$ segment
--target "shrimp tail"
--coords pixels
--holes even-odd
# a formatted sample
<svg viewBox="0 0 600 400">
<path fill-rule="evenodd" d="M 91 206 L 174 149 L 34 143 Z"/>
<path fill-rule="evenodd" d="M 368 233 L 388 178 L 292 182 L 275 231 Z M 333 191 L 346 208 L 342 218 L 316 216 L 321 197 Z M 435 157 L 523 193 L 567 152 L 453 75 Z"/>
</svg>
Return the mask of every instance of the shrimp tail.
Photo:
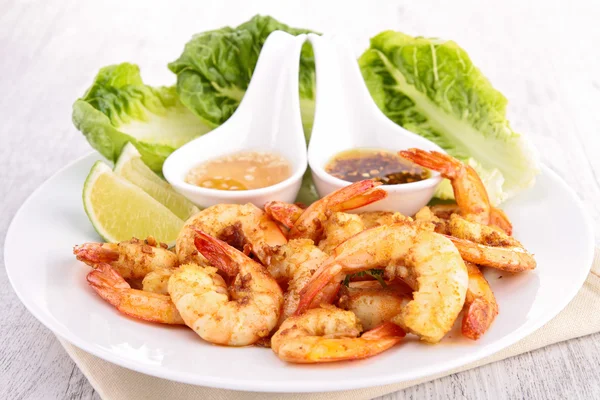
<svg viewBox="0 0 600 400">
<path fill-rule="evenodd" d="M 322 304 L 333 304 L 339 293 L 342 283 L 340 279 L 336 281 L 330 281 L 313 299 L 310 304 L 309 308 L 314 308 L 319 306 Z"/>
<path fill-rule="evenodd" d="M 491 303 L 482 298 L 475 298 L 472 303 L 466 307 L 463 317 L 461 329 L 463 336 L 464 336 L 472 340 L 478 340 L 489 328 L 498 313 L 498 309 L 496 303 Z"/>
<path fill-rule="evenodd" d="M 427 151 L 415 148 L 413 148 L 406 150 L 399 151 L 400 156 L 409 160 L 423 167 L 439 172 L 445 178 L 454 179 L 462 168 L 462 163 L 452 157 L 440 152 L 434 151 Z"/>
<path fill-rule="evenodd" d="M 299 206 L 295 204 L 287 203 L 280 201 L 271 201 L 266 203 L 264 207 L 265 212 L 274 220 L 278 222 L 287 228 L 291 229 L 300 216 L 305 210 Z"/>
<path fill-rule="evenodd" d="M 508 235 L 512 235 L 512 225 L 507 215 L 500 209 L 492 207 L 490 211 L 490 225 L 494 226 L 501 229 Z"/>
<path fill-rule="evenodd" d="M 194 240 L 195 245 L 199 252 L 215 267 L 221 270 L 230 276 L 234 276 L 238 274 L 239 270 L 237 266 L 238 262 L 248 257 L 244 253 L 240 252 L 226 243 L 207 234 L 201 230 L 193 226 L 191 228 L 196 232 L 196 236 Z"/>
<path fill-rule="evenodd" d="M 398 340 L 402 339 L 407 333 L 399 326 L 391 322 L 384 322 L 384 323 L 364 333 L 361 338 L 368 340 L 375 340 L 384 338 L 389 337 L 393 337 L 398 338 Z"/>
<path fill-rule="evenodd" d="M 145 292 L 139 290 L 131 289 L 128 283 L 113 269 L 107 264 L 103 263 L 97 265 L 96 269 L 90 272 L 87 277 L 87 281 L 97 294 L 103 299 L 112 305 L 120 312 L 126 315 L 142 320 L 167 324 L 182 324 L 184 323 L 169 296 L 160 294 Z"/>
<path fill-rule="evenodd" d="M 83 262 L 90 266 L 95 267 L 101 263 L 110 263 L 119 259 L 119 253 L 115 250 L 105 247 L 103 243 L 83 243 L 85 244 L 73 246 L 73 252 L 77 259 L 78 260 Z"/>
<path fill-rule="evenodd" d="M 117 289 L 127 289 L 131 286 L 108 264 L 104 263 L 96 264 L 96 268 L 88 274 L 86 279 L 90 285 L 98 287 L 109 287 Z"/>
<path fill-rule="evenodd" d="M 88 274 L 86 278 L 89 284 L 99 296 L 112 305 L 118 308 L 120 303 L 119 289 L 129 289 L 130 285 L 115 271 L 107 264 L 102 263 L 97 265 L 95 269 Z"/>
<path fill-rule="evenodd" d="M 498 306 L 493 292 L 487 281 L 478 266 L 469 262 L 465 262 L 468 271 L 469 279 L 469 285 L 465 301 L 464 310 L 461 329 L 463 336 L 473 340 L 477 340 L 488 330 L 498 313 Z"/>
<path fill-rule="evenodd" d="M 299 293 L 300 297 L 299 303 L 294 315 L 300 315 L 313 306 L 314 306 L 313 301 L 318 295 L 320 300 L 327 302 L 330 298 L 333 292 L 337 293 L 339 287 L 339 283 L 333 287 L 326 291 L 324 290 L 341 271 L 343 267 L 338 264 L 333 264 L 319 270 L 312 276 L 310 280 Z M 324 294 L 320 296 L 323 292 Z"/>
<path fill-rule="evenodd" d="M 333 193 L 330 199 L 330 203 L 335 210 L 339 210 L 348 211 L 356 209 L 381 200 L 387 197 L 387 192 L 379 187 L 382 183 L 372 180 L 363 180 L 343 188 Z"/>
</svg>

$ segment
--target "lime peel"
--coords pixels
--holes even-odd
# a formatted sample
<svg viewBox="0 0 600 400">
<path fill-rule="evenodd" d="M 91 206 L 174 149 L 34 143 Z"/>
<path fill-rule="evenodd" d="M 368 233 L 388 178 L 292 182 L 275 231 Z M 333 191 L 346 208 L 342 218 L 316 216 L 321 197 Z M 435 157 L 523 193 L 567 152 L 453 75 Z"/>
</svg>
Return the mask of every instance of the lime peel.
<svg viewBox="0 0 600 400">
<path fill-rule="evenodd" d="M 84 208 L 94 228 L 102 238 L 108 242 L 117 242 L 130 239 L 133 237 L 144 238 L 150 235 L 154 236 L 157 240 L 172 245 L 185 222 L 179 218 L 166 207 L 140 188 L 127 180 L 115 174 L 108 165 L 101 161 L 97 161 L 93 166 L 84 184 L 83 195 Z"/>
</svg>

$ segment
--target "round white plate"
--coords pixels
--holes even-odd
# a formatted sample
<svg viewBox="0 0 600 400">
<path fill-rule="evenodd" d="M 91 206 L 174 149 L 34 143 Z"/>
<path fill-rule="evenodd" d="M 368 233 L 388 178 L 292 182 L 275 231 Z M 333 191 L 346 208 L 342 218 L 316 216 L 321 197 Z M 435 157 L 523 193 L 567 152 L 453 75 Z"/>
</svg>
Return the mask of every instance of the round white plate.
<svg viewBox="0 0 600 400">
<path fill-rule="evenodd" d="M 478 342 L 470 341 L 453 332 L 439 345 L 425 345 L 409 337 L 400 345 L 376 357 L 367 360 L 319 365 L 293 365 L 282 362 L 268 349 L 254 347 L 234 348 L 214 346 L 203 341 L 190 330 L 182 327 L 170 327 L 141 322 L 122 315 L 101 299 L 88 287 L 85 278 L 90 268 L 74 259 L 72 245 L 99 240 L 83 209 L 81 195 L 83 183 L 92 165 L 100 157 L 89 155 L 72 163 L 47 181 L 25 202 L 12 221 L 5 243 L 5 262 L 9 278 L 19 298 L 34 316 L 55 333 L 80 348 L 113 363 L 154 376 L 187 383 L 229 389 L 276 392 L 307 392 L 342 390 L 394 383 L 431 375 L 469 363 L 501 350 L 536 330 L 562 310 L 575 295 L 587 276 L 593 258 L 593 235 L 588 216 L 573 191 L 551 169 L 545 168 L 534 186 L 503 206 L 515 226 L 514 234 L 536 257 L 539 266 L 532 272 L 514 275 L 496 271 L 485 272 L 498 300 L 500 313 L 489 331 Z"/>
</svg>

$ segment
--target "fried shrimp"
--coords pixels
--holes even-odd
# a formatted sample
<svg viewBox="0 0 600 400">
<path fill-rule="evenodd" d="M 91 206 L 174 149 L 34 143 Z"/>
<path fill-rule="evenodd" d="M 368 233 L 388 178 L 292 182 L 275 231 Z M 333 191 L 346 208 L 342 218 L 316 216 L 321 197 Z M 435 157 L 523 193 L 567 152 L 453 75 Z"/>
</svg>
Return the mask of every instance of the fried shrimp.
<svg viewBox="0 0 600 400">
<path fill-rule="evenodd" d="M 149 292 L 168 295 L 168 282 L 175 269 L 159 269 L 149 273 L 143 278 L 142 283 L 142 289 L 147 292 Z"/>
<path fill-rule="evenodd" d="M 275 280 L 268 273 L 264 267 L 229 245 L 196 229 L 195 244 L 198 250 L 214 267 L 203 267 L 191 264 L 182 265 L 170 278 L 168 286 L 169 293 L 187 326 L 191 327 L 201 338 L 212 343 L 233 346 L 243 346 L 252 344 L 262 338 L 267 337 L 278 322 L 283 301 L 283 293 Z M 218 273 L 218 269 L 234 279 L 230 288 Z"/>
<path fill-rule="evenodd" d="M 432 207 L 425 206 L 421 209 L 415 214 L 415 220 L 417 223 L 432 224 L 433 228 L 436 233 L 445 234 L 449 234 L 450 232 L 447 219 L 442 218 L 437 215 L 432 211 Z"/>
<path fill-rule="evenodd" d="M 166 245 L 159 245 L 151 236 L 143 241 L 133 238 L 130 240 L 117 243 L 85 243 L 81 245 L 74 246 L 73 251 L 77 259 L 95 268 L 98 265 L 103 263 L 108 264 L 124 279 L 142 279 L 150 272 L 161 269 L 172 269 L 178 267 L 178 259 L 176 254 L 166 249 Z"/>
<path fill-rule="evenodd" d="M 184 324 L 184 322 L 175 306 L 168 295 L 153 293 L 132 289 L 128 283 L 109 265 L 105 263 L 96 264 L 96 269 L 92 270 L 87 276 L 87 280 L 89 284 L 96 292 L 99 296 L 112 305 L 120 312 L 129 316 L 147 321 L 168 324 Z"/>
<path fill-rule="evenodd" d="M 357 282 L 350 282 L 348 287 L 342 287 L 340 298 L 338 304 L 341 308 L 353 312 L 360 321 L 365 330 L 369 330 L 389 321 L 399 313 L 400 309 L 406 305 L 411 299 L 411 291 L 406 285 L 400 282 L 389 282 L 384 288 L 378 281 L 361 281 Z"/>
<path fill-rule="evenodd" d="M 323 236 L 318 246 L 323 252 L 328 253 L 344 241 L 365 229 L 364 223 L 359 215 L 340 212 L 335 212 L 330 215 L 323 225 Z"/>
<path fill-rule="evenodd" d="M 497 247 L 523 247 L 519 241 L 503 232 L 492 227 L 468 221 L 468 220 L 456 214 L 452 214 L 448 222 L 448 233 L 452 236 L 457 238 L 471 241 L 477 243 Z"/>
<path fill-rule="evenodd" d="M 299 292 L 310 279 L 313 274 L 328 256 L 313 244 L 312 240 L 306 239 L 292 239 L 288 243 L 274 249 L 270 262 L 267 268 L 272 277 L 282 284 L 287 284 L 287 289 L 284 295 L 284 299 L 283 308 L 280 319 L 280 323 L 293 314 L 297 307 L 300 299 Z"/>
<path fill-rule="evenodd" d="M 391 320 L 407 331 L 418 335 L 422 340 L 433 343 L 438 342 L 451 328 L 464 304 L 468 283 L 468 274 L 464 263 L 457 250 L 448 239 L 439 234 L 418 228 L 415 224 L 398 223 L 391 225 L 386 225 L 366 230 L 346 241 L 336 248 L 329 259 L 322 265 L 302 291 L 300 303 L 295 315 L 300 314 L 306 310 L 314 297 L 328 284 L 339 281 L 344 275 L 379 267 L 386 267 L 386 273 L 393 278 L 400 278 L 413 289 L 413 299 Z"/>
<path fill-rule="evenodd" d="M 287 319 L 273 336 L 271 340 L 271 348 L 279 358 L 287 362 L 300 363 L 319 363 L 361 359 L 377 355 L 399 343 L 405 335 L 404 331 L 394 324 L 388 323 L 367 332 L 359 337 L 362 330 L 361 325 L 354 313 L 342 310 L 332 306 L 327 306 L 320 308 L 314 308 L 299 316 L 294 316 Z"/>
<path fill-rule="evenodd" d="M 468 271 L 469 280 L 465 303 L 461 329 L 463 336 L 473 340 L 477 340 L 488 330 L 498 313 L 498 306 L 494 295 L 489 284 L 479 269 L 477 265 L 467 262 L 465 264 Z"/>
<path fill-rule="evenodd" d="M 506 214 L 500 208 L 491 207 L 490 212 L 490 222 L 488 226 L 495 229 L 502 231 L 508 235 L 512 235 L 512 226 Z M 449 220 L 452 214 L 460 214 L 460 207 L 455 203 L 453 204 L 439 204 L 428 207 L 432 213 L 441 220 Z"/>
<path fill-rule="evenodd" d="M 496 247 L 484 245 L 470 241 L 449 236 L 447 236 L 452 242 L 458 250 L 462 258 L 466 261 L 474 263 L 478 265 L 490 267 L 509 272 L 520 272 L 536 268 L 536 262 L 532 254 L 521 247 Z"/>
<path fill-rule="evenodd" d="M 222 239 L 229 244 L 235 247 L 249 249 L 263 264 L 267 264 L 271 247 L 284 244 L 288 241 L 275 222 L 263 211 L 249 202 L 245 205 L 231 204 L 220 204 L 206 208 L 190 218 L 185 224 L 176 241 L 176 252 L 181 263 L 195 263 L 199 265 L 208 265 L 207 260 L 197 251 L 194 241 L 196 234 L 194 228 L 199 229 L 214 237 Z"/>
<path fill-rule="evenodd" d="M 329 213 L 334 212 L 353 210 L 380 200 L 387 196 L 387 192 L 382 189 L 377 187 L 380 183 L 370 180 L 363 180 L 352 184 L 336 191 L 318 200 L 309 206 L 298 218 L 295 222 L 288 235 L 290 239 L 303 238 L 312 239 L 315 243 L 319 242 L 323 229 L 323 223 L 327 220 Z"/>
<path fill-rule="evenodd" d="M 471 221 L 486 225 L 495 225 L 509 234 L 512 232 L 512 226 L 506 215 L 501 211 L 491 206 L 487 191 L 476 171 L 471 167 L 446 154 L 434 151 L 428 151 L 412 148 L 398 152 L 401 156 L 421 166 L 438 172 L 445 178 L 449 179 L 452 186 L 455 198 L 461 215 Z"/>
<path fill-rule="evenodd" d="M 358 214 L 364 225 L 365 229 L 369 229 L 375 227 L 383 225 L 390 225 L 394 223 L 402 222 L 410 219 L 398 212 L 386 211 L 369 211 L 367 212 L 362 212 Z"/>
</svg>

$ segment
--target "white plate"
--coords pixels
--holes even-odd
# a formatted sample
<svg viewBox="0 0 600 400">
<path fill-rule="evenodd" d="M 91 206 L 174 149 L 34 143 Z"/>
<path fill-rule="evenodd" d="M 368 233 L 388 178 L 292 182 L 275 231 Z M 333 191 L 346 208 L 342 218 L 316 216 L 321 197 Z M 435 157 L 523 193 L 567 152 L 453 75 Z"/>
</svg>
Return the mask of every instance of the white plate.
<svg viewBox="0 0 600 400">
<path fill-rule="evenodd" d="M 76 261 L 71 252 L 73 245 L 99 239 L 84 212 L 81 199 L 82 185 L 97 155 L 89 155 L 67 166 L 34 192 L 17 213 L 9 229 L 5 244 L 5 262 L 9 278 L 20 299 L 34 316 L 55 333 L 80 348 L 113 363 L 154 376 L 187 383 L 229 389 L 272 392 L 307 392 L 342 390 L 394 383 L 431 375 L 472 362 L 501 350 L 536 330 L 562 310 L 575 295 L 587 276 L 593 258 L 593 235 L 588 216 L 576 196 L 554 172 L 546 167 L 535 185 L 504 206 L 515 227 L 514 235 L 536 256 L 538 266 L 536 271 L 515 275 L 490 270 L 487 274 L 498 300 L 500 313 L 488 333 L 477 342 L 464 339 L 456 331 L 438 345 L 427 345 L 410 338 L 384 354 L 362 361 L 305 366 L 287 364 L 281 361 L 268 349 L 252 347 L 240 348 L 219 347 L 205 343 L 189 329 L 145 323 L 123 316 L 97 296 L 88 286 L 84 278 L 90 268 Z"/>
</svg>

